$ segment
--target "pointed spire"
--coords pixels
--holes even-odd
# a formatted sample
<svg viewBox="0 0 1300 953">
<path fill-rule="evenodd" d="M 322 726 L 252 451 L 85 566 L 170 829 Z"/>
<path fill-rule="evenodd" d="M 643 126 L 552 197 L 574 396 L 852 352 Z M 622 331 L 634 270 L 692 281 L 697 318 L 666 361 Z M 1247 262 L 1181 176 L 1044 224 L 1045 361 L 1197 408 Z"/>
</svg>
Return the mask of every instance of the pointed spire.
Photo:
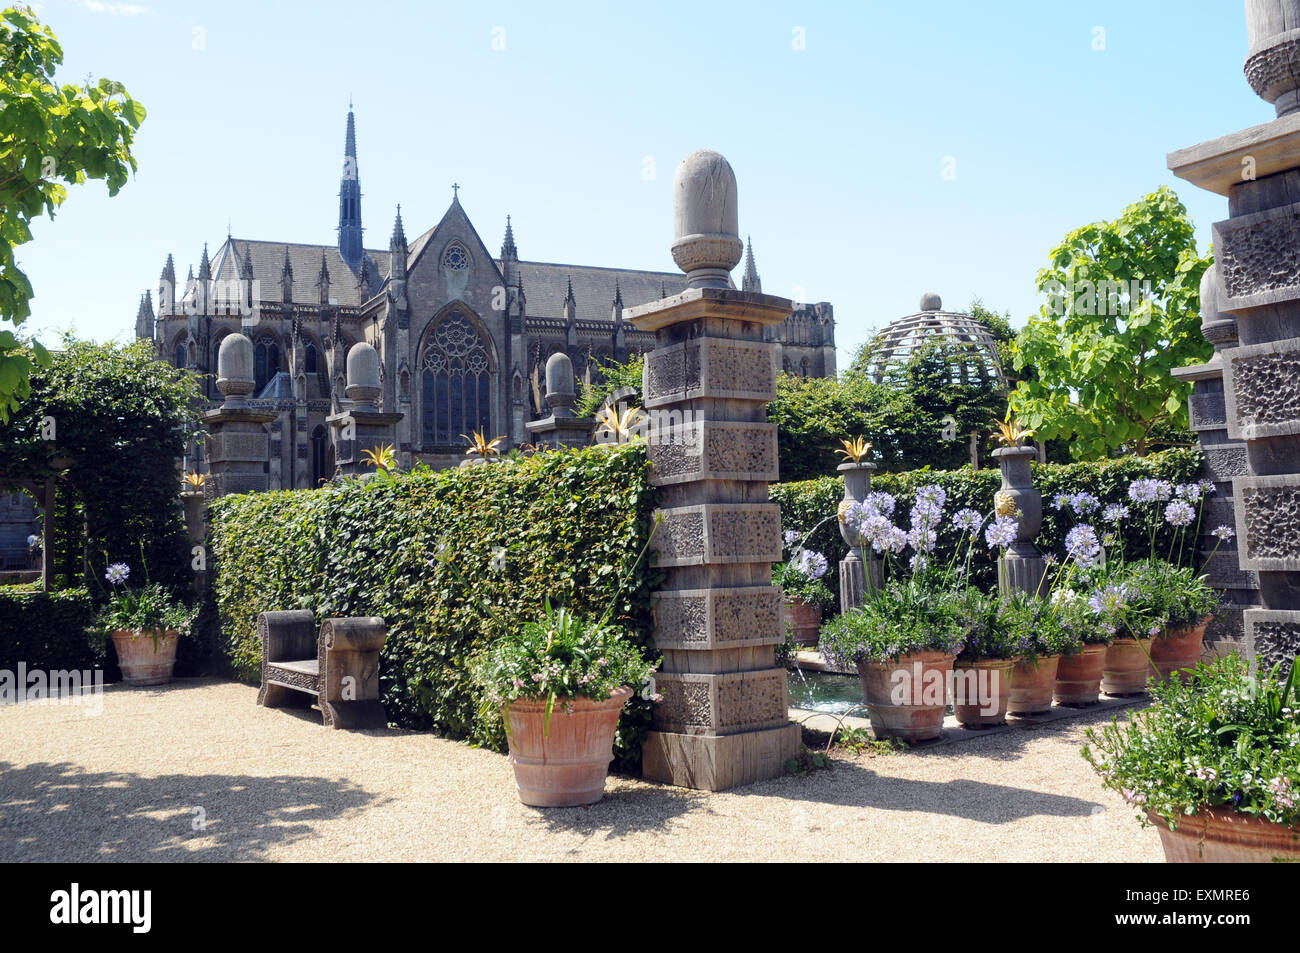
<svg viewBox="0 0 1300 953">
<path fill-rule="evenodd" d="M 211 268 L 207 245 L 206 241 L 203 247 L 198 276 L 200 280 L 211 280 Z"/>
<path fill-rule="evenodd" d="M 241 277 L 245 280 L 251 282 L 254 276 L 251 255 L 251 246 L 246 244 L 244 252 Z"/>
<path fill-rule="evenodd" d="M 390 242 L 390 250 L 397 247 L 404 248 L 408 247 L 402 221 L 400 203 L 398 203 L 392 235 Z"/>
<path fill-rule="evenodd" d="M 566 295 L 562 304 L 562 310 L 564 318 L 571 327 L 576 323 L 576 301 L 572 286 L 571 275 L 568 280 Z"/>
<path fill-rule="evenodd" d="M 293 291 L 294 275 L 287 244 L 284 249 L 284 257 L 280 276 L 281 296 L 282 303 L 287 306 L 293 302 Z"/>
<path fill-rule="evenodd" d="M 330 277 L 328 267 L 325 250 L 322 250 L 321 263 L 321 267 L 318 274 L 317 285 L 320 291 L 320 303 L 323 305 L 328 304 L 329 300 Z"/>
<path fill-rule="evenodd" d="M 338 248 L 343 259 L 352 270 L 358 267 L 363 256 L 361 202 L 357 157 L 354 113 L 349 105 L 345 141 L 345 153 L 339 195 Z"/>
<path fill-rule="evenodd" d="M 174 261 L 171 253 L 168 253 L 166 260 L 160 275 L 160 279 L 168 282 L 174 286 L 176 280 L 175 275 Z"/>
<path fill-rule="evenodd" d="M 154 336 L 154 315 L 150 295 L 147 290 L 141 298 L 136 321 L 136 340 L 152 340 Z"/>
<path fill-rule="evenodd" d="M 507 223 L 500 256 L 503 261 L 518 260 L 518 254 L 513 233 L 510 215 L 507 215 Z"/>
<path fill-rule="evenodd" d="M 173 312 L 176 296 L 176 280 L 173 256 L 169 252 L 161 272 L 158 285 L 159 295 L 158 305 L 160 315 L 167 315 Z"/>
<path fill-rule="evenodd" d="M 745 270 L 742 283 L 742 291 L 761 293 L 761 280 L 756 270 L 752 246 L 752 242 L 747 235 L 746 247 Z"/>
<path fill-rule="evenodd" d="M 281 274 L 282 279 L 287 278 L 292 280 L 293 276 L 293 270 L 287 245 L 284 245 L 284 256 Z"/>
<path fill-rule="evenodd" d="M 370 276 L 369 263 L 369 256 L 363 254 L 357 278 L 357 285 L 361 293 L 363 302 L 369 295 Z"/>
<path fill-rule="evenodd" d="M 619 281 L 616 277 L 616 287 L 615 291 L 614 304 L 617 308 L 621 309 L 624 303 L 621 294 L 621 290 Z"/>
</svg>

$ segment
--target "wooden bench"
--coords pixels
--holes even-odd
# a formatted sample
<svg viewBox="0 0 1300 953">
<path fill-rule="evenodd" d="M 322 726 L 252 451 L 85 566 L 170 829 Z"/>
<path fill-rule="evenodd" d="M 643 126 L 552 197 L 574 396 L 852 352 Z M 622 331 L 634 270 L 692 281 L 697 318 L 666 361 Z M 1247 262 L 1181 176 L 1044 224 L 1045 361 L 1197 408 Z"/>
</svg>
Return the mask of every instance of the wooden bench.
<svg viewBox="0 0 1300 953">
<path fill-rule="evenodd" d="M 257 702 L 264 707 L 285 707 L 302 703 L 303 695 L 315 697 L 325 725 L 336 728 L 386 727 L 387 719 L 379 700 L 379 654 L 386 637 L 386 625 L 380 617 L 326 619 L 317 636 L 313 612 L 302 610 L 261 613 L 258 617 L 258 633 L 262 647 L 262 682 Z"/>
</svg>

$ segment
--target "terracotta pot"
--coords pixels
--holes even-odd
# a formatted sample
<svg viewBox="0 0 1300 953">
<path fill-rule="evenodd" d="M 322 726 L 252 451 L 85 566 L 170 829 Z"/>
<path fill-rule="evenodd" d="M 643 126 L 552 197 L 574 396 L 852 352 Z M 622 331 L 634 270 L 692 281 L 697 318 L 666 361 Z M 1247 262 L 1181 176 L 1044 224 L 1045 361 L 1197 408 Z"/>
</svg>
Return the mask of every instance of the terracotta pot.
<svg viewBox="0 0 1300 953">
<path fill-rule="evenodd" d="M 1186 680 L 1187 676 L 1182 670 L 1193 668 L 1201 657 L 1205 631 L 1213 617 L 1211 616 L 1195 624 L 1181 627 L 1167 627 L 1163 634 L 1152 640 L 1149 649 L 1151 657 L 1162 680 L 1177 672 L 1182 680 Z"/>
<path fill-rule="evenodd" d="M 1276 859 L 1300 860 L 1300 832 L 1261 818 L 1241 814 L 1219 807 L 1201 806 L 1196 815 L 1181 818 L 1176 831 L 1171 831 L 1165 820 L 1151 813 L 1147 817 L 1158 828 L 1166 861 L 1170 863 L 1223 863 L 1270 862 Z"/>
<path fill-rule="evenodd" d="M 801 645 L 814 647 L 818 644 L 822 612 L 820 607 L 808 605 L 797 597 L 787 598 L 784 604 L 784 619 L 787 630 L 793 630 L 794 640 Z"/>
<path fill-rule="evenodd" d="M 112 635 L 124 683 L 143 686 L 163 684 L 171 680 L 176 659 L 178 632 L 174 630 L 115 630 Z M 154 632 L 158 632 L 156 648 Z"/>
<path fill-rule="evenodd" d="M 1147 656 L 1150 640 L 1144 640 L 1142 646 L 1133 637 L 1121 637 L 1114 640 L 1105 653 L 1101 691 L 1109 695 L 1130 695 L 1145 693 L 1147 678 L 1155 673 Z"/>
<path fill-rule="evenodd" d="M 897 738 L 909 743 L 939 737 L 942 732 L 948 692 L 948 681 L 956 656 L 935 650 L 929 650 L 907 654 L 896 661 L 882 662 L 858 661 L 857 666 L 873 731 L 877 738 Z"/>
<path fill-rule="evenodd" d="M 624 686 L 606 700 L 573 698 L 571 714 L 563 701 L 557 701 L 552 712 L 548 732 L 544 731 L 546 701 L 518 700 L 509 705 L 509 760 L 513 766 L 519 797 L 524 804 L 538 807 L 579 806 L 595 803 L 603 797 L 616 727 L 623 706 L 632 695 L 632 689 Z"/>
<path fill-rule="evenodd" d="M 1005 724 L 1010 694 L 1013 660 L 983 660 L 972 662 L 958 659 L 954 666 L 953 708 L 956 718 L 963 727 L 977 729 Z"/>
<path fill-rule="evenodd" d="M 1053 693 L 1055 704 L 1067 706 L 1086 706 L 1098 703 L 1105 659 L 1108 647 L 1104 644 L 1085 644 L 1080 652 L 1060 658 Z"/>
<path fill-rule="evenodd" d="M 1013 666 L 1010 681 L 1010 695 L 1008 705 L 1008 713 L 1020 715 L 1031 715 L 1049 711 L 1052 705 L 1054 686 L 1061 655 L 1040 656 L 1033 662 L 1018 659 Z"/>
</svg>

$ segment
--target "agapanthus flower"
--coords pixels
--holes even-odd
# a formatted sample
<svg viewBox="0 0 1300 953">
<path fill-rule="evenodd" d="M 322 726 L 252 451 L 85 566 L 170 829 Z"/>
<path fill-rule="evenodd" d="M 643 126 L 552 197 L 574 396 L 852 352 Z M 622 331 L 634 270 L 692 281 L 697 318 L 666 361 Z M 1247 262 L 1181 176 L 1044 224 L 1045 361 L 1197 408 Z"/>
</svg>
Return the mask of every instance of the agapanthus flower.
<svg viewBox="0 0 1300 953">
<path fill-rule="evenodd" d="M 803 548 L 796 559 L 795 568 L 803 575 L 812 581 L 824 575 L 828 569 L 828 560 L 823 554 Z"/>
<path fill-rule="evenodd" d="M 1217 487 L 1213 480 L 1203 479 L 1198 482 L 1203 496 L 1209 496 L 1215 494 L 1217 491 Z"/>
<path fill-rule="evenodd" d="M 1093 593 L 1087 602 L 1096 614 L 1103 615 L 1112 615 L 1125 607 L 1131 592 L 1126 584 L 1113 584 Z"/>
<path fill-rule="evenodd" d="M 801 539 L 800 534 L 794 530 L 787 530 L 783 535 L 783 544 L 785 548 L 790 548 Z"/>
<path fill-rule="evenodd" d="M 1230 541 L 1235 535 L 1235 530 L 1227 525 L 1220 525 L 1213 531 L 1213 535 L 1222 542 Z"/>
<path fill-rule="evenodd" d="M 1101 553 L 1101 544 L 1095 529 L 1091 525 L 1081 524 L 1070 530 L 1066 537 L 1065 546 L 1068 553 L 1078 564 L 1085 567 L 1093 565 L 1099 558 Z"/>
<path fill-rule="evenodd" d="M 892 526 L 885 539 L 882 540 L 882 550 L 897 554 L 901 553 L 908 544 L 908 534 L 900 528 L 896 526 Z"/>
<path fill-rule="evenodd" d="M 915 572 L 922 572 L 927 568 L 928 564 L 927 557 L 922 553 L 918 553 L 911 557 L 910 564 L 911 569 Z"/>
<path fill-rule="evenodd" d="M 1053 498 L 1052 504 L 1054 509 L 1058 511 L 1065 509 L 1070 505 L 1071 499 L 1071 495 L 1067 493 L 1062 492 L 1056 494 Z"/>
<path fill-rule="evenodd" d="M 983 516 L 974 510 L 969 508 L 963 508 L 954 515 L 953 522 L 954 526 L 961 531 L 973 533 L 977 532 L 983 524 Z"/>
<path fill-rule="evenodd" d="M 1200 483 L 1190 483 L 1186 484 L 1179 484 L 1175 489 L 1175 496 L 1180 499 L 1196 502 L 1200 500 L 1203 494 L 1203 490 Z"/>
<path fill-rule="evenodd" d="M 1011 517 L 998 517 L 989 524 L 985 531 L 985 539 L 989 549 L 1004 548 L 1015 542 L 1019 533 L 1019 522 Z"/>
<path fill-rule="evenodd" d="M 1086 516 L 1097 510 L 1101 505 L 1099 498 L 1092 494 L 1082 491 L 1073 495 L 1070 499 L 1070 505 L 1077 516 Z"/>
<path fill-rule="evenodd" d="M 937 531 L 922 526 L 912 528 L 907 535 L 908 544 L 919 553 L 927 553 L 932 551 L 937 543 Z"/>
<path fill-rule="evenodd" d="M 1117 503 L 1107 505 L 1103 512 L 1103 519 L 1108 522 L 1113 523 L 1117 523 L 1125 519 L 1130 515 L 1130 511 L 1128 507 Z"/>
<path fill-rule="evenodd" d="M 895 498 L 891 495 L 882 491 L 873 491 L 864 499 L 864 503 L 881 514 L 891 518 L 895 510 L 896 504 Z"/>
<path fill-rule="evenodd" d="M 910 512 L 910 521 L 913 528 L 932 528 L 938 526 L 942 520 L 942 508 L 928 500 L 919 500 L 912 508 Z"/>
<path fill-rule="evenodd" d="M 1130 499 L 1138 503 L 1164 502 L 1170 500 L 1174 491 L 1173 485 L 1167 481 L 1158 480 L 1147 478 L 1142 478 L 1131 482 L 1128 492 Z"/>
<path fill-rule="evenodd" d="M 1180 499 L 1170 502 L 1165 509 L 1165 520 L 1173 526 L 1184 527 L 1191 524 L 1196 518 L 1196 509 L 1184 500 Z"/>
<path fill-rule="evenodd" d="M 919 487 L 916 494 L 916 502 L 930 504 L 940 510 L 946 505 L 946 491 L 940 486 L 936 484 Z"/>
<path fill-rule="evenodd" d="M 108 566 L 106 570 L 105 577 L 108 582 L 114 585 L 122 584 L 128 577 L 130 573 L 130 567 L 125 563 L 115 563 Z"/>
</svg>

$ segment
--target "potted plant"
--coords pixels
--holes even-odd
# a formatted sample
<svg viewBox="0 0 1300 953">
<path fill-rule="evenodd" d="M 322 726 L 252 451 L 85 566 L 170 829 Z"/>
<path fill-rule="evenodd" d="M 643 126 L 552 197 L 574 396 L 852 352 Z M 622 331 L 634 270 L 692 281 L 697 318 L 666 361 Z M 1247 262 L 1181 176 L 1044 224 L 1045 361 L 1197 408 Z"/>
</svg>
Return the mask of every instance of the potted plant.
<svg viewBox="0 0 1300 953">
<path fill-rule="evenodd" d="M 520 625 L 475 659 L 471 669 L 484 694 L 484 714 L 499 712 L 505 726 L 519 797 L 524 804 L 540 807 L 587 805 L 601 800 L 621 709 L 637 688 L 647 691 L 654 702 L 652 674 L 656 666 L 647 661 L 622 628 L 577 618 L 566 608 L 553 609 L 548 599 L 541 619 Z"/>
<path fill-rule="evenodd" d="M 958 608 L 958 617 L 965 620 L 965 636 L 954 666 L 953 689 L 953 709 L 958 723 L 967 728 L 978 729 L 1005 724 L 1010 695 L 1011 677 L 1016 649 L 999 617 L 999 599 L 970 588 Z"/>
<path fill-rule="evenodd" d="M 1149 646 L 1151 663 L 1163 680 L 1176 672 L 1183 673 L 1200 660 L 1205 630 L 1222 598 L 1207 582 L 1205 576 L 1196 574 L 1193 569 L 1158 560 L 1146 560 L 1129 566 L 1128 581 L 1135 593 L 1136 611 L 1149 623 L 1148 634 L 1152 636 Z"/>
<path fill-rule="evenodd" d="M 785 623 L 787 630 L 792 630 L 796 643 L 813 648 L 817 645 L 823 611 L 834 604 L 834 596 L 824 580 L 828 567 L 828 560 L 823 554 L 804 548 L 796 532 L 788 531 L 784 538 L 786 549 L 794 548 L 786 560 L 773 566 L 772 582 L 783 590 Z"/>
<path fill-rule="evenodd" d="M 1136 713 L 1122 726 L 1117 719 L 1104 728 L 1087 730 L 1088 744 L 1082 752 L 1107 787 L 1119 792 L 1127 803 L 1137 809 L 1142 826 L 1157 824 L 1167 862 L 1219 862 L 1300 859 L 1300 658 L 1291 664 L 1284 681 L 1281 665 L 1262 677 L 1251 676 L 1246 663 L 1234 654 L 1197 666 L 1184 678 L 1154 683 L 1152 707 Z"/>
<path fill-rule="evenodd" d="M 107 603 L 97 617 L 97 630 L 111 634 L 124 683 L 142 686 L 163 684 L 170 681 L 174 670 L 178 637 L 188 632 L 196 613 L 195 609 L 175 599 L 161 584 L 146 581 L 146 586 L 133 589 L 125 585 L 131 569 L 127 563 L 113 563 L 106 568 L 105 578 L 113 587 Z"/>
<path fill-rule="evenodd" d="M 1063 656 L 1079 651 L 1080 641 L 1072 629 L 1063 624 L 1062 617 L 1051 602 L 1036 595 L 1014 592 L 1003 597 L 998 610 L 999 624 L 1006 630 L 1006 638 L 1014 648 L 1014 665 L 1011 672 L 1008 712 L 1017 715 L 1039 714 L 1051 709 L 1059 662 Z"/>
<path fill-rule="evenodd" d="M 1076 637 L 1073 650 L 1063 654 L 1058 663 L 1053 693 L 1054 704 L 1070 707 L 1083 707 L 1098 703 L 1106 653 L 1113 638 L 1113 630 L 1096 612 L 1081 592 L 1072 588 L 1062 588 L 1052 592 L 1051 601 L 1057 623 Z"/>
</svg>

